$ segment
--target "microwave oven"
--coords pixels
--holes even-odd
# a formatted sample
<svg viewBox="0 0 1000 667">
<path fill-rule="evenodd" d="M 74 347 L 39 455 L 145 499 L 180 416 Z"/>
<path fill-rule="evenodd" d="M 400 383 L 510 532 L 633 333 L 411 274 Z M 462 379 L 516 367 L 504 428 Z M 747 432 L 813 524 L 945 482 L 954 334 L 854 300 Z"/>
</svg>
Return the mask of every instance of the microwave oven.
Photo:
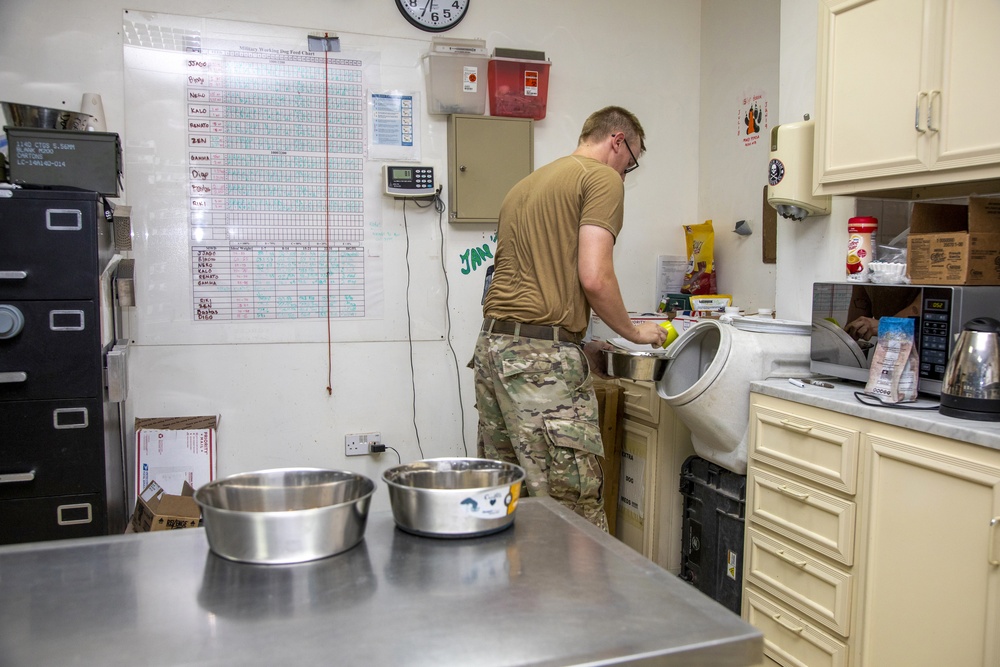
<svg viewBox="0 0 1000 667">
<path fill-rule="evenodd" d="M 877 321 L 884 316 L 915 318 L 915 341 L 919 362 L 919 391 L 939 396 L 944 372 L 957 338 L 966 322 L 977 317 L 987 316 L 1000 319 L 1000 286 L 950 286 L 930 285 L 819 282 L 813 284 L 810 365 L 812 372 L 866 383 L 877 342 Z"/>
</svg>

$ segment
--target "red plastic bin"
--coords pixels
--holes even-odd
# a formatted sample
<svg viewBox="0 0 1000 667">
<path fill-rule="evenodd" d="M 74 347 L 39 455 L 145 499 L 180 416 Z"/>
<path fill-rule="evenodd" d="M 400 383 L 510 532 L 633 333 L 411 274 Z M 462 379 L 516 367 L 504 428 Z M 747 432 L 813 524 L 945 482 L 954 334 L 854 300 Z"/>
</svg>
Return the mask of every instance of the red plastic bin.
<svg viewBox="0 0 1000 667">
<path fill-rule="evenodd" d="M 550 62 L 546 61 L 499 57 L 492 57 L 488 65 L 488 84 L 490 108 L 490 114 L 494 116 L 520 117 L 541 120 L 546 114 Z"/>
</svg>

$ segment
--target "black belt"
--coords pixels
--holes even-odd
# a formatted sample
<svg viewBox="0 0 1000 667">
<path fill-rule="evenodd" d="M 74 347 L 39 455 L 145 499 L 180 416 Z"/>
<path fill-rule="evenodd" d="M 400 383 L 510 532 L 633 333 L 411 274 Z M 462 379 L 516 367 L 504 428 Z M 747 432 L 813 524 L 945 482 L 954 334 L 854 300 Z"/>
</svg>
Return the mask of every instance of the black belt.
<svg viewBox="0 0 1000 667">
<path fill-rule="evenodd" d="M 565 342 L 579 344 L 582 337 L 572 333 L 560 327 L 537 325 L 486 318 L 483 323 L 482 331 L 494 334 L 506 334 L 528 338 L 548 340 L 555 342 Z"/>
</svg>

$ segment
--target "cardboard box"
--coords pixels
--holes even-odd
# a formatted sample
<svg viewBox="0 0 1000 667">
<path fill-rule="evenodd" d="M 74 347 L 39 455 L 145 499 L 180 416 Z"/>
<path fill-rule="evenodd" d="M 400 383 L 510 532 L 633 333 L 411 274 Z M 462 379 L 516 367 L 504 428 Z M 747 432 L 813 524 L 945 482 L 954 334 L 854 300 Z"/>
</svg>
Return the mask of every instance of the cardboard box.
<svg viewBox="0 0 1000 667">
<path fill-rule="evenodd" d="M 138 496 L 131 523 L 131 529 L 135 532 L 145 532 L 176 529 L 198 527 L 201 522 L 201 513 L 199 507 L 193 498 L 194 490 L 192 486 L 185 482 L 180 495 L 167 494 L 156 482 L 152 480 Z"/>
<path fill-rule="evenodd" d="M 913 204 L 907 247 L 907 273 L 912 283 L 951 285 L 1000 285 L 1000 198 L 970 197 L 968 206 L 920 202 Z"/>
<path fill-rule="evenodd" d="M 189 417 L 154 418 L 139 418 L 135 420 L 136 455 L 135 460 L 135 497 L 154 480 L 169 494 L 180 495 L 185 482 L 196 489 L 215 478 L 217 469 L 217 438 L 218 416 L 195 416 Z"/>
<path fill-rule="evenodd" d="M 587 333 L 590 339 L 599 340 L 610 340 L 619 337 L 599 316 L 592 312 L 590 325 Z M 654 322 L 658 324 L 662 322 L 671 320 L 666 313 L 648 313 L 628 312 L 633 324 L 637 325 L 647 322 Z"/>
</svg>

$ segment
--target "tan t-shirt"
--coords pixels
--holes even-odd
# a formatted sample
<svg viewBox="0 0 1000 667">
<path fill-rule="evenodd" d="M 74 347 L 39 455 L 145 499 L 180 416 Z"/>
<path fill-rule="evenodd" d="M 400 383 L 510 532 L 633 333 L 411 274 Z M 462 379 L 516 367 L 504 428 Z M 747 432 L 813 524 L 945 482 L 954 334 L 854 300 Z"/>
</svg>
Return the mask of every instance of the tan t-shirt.
<svg viewBox="0 0 1000 667">
<path fill-rule="evenodd" d="M 624 185 L 620 175 L 611 167 L 595 159 L 572 155 L 557 160 L 540 168 L 516 184 L 505 197 L 500 210 L 494 275 L 484 305 L 484 316 L 527 323 L 562 327 L 571 332 L 583 334 L 588 325 L 591 311 L 578 277 L 579 229 L 581 225 L 596 225 L 608 230 L 616 237 L 623 226 Z"/>
</svg>

